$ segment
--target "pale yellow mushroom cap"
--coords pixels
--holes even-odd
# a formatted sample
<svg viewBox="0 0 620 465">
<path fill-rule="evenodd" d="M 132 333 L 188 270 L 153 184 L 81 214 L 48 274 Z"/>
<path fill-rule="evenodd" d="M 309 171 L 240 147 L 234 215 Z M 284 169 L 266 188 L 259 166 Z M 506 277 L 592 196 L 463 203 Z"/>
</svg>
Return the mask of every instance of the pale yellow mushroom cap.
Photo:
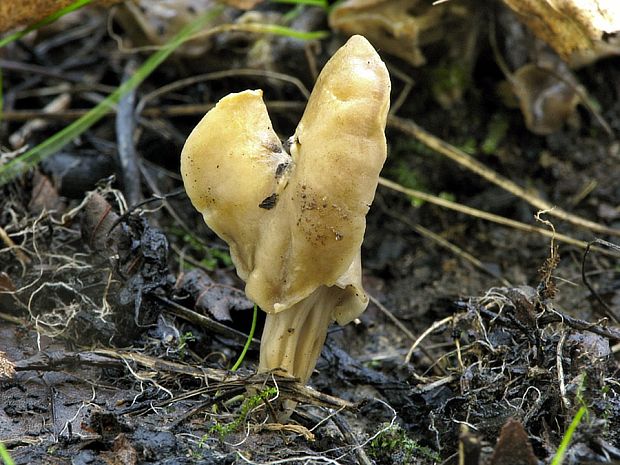
<svg viewBox="0 0 620 465">
<path fill-rule="evenodd" d="M 190 134 L 183 148 L 181 159 L 181 171 L 186 191 L 195 208 L 201 212 L 208 226 L 229 244 L 233 261 L 241 278 L 245 281 L 255 266 L 255 256 L 261 240 L 259 236 L 264 232 L 273 212 L 259 206 L 263 200 L 272 195 L 282 180 L 282 176 L 275 176 L 280 166 L 286 166 L 290 159 L 273 129 L 262 98 L 262 90 L 230 94 L 219 101 L 214 109 L 208 112 Z"/>
<path fill-rule="evenodd" d="M 246 283 L 246 295 L 269 314 L 261 346 L 261 370 L 279 368 L 305 382 L 311 374 L 324 341 L 328 324 L 335 320 L 343 325 L 358 316 L 367 307 L 368 299 L 362 288 L 360 251 L 365 229 L 365 217 L 374 197 L 380 171 L 386 158 L 385 126 L 389 104 L 390 82 L 386 67 L 368 41 L 360 36 L 353 36 L 326 64 L 316 83 L 303 116 L 291 141 L 290 156 L 283 148 L 273 129 L 260 91 L 246 91 L 226 96 L 203 118 L 190 135 L 182 151 L 181 171 L 188 195 L 211 229 L 229 244 L 232 258 L 239 275 Z"/>
<path fill-rule="evenodd" d="M 354 311 L 349 311 L 341 304 L 335 317 L 342 323 L 355 317 L 365 308 L 367 300 L 361 288 L 359 254 L 365 228 L 365 216 L 374 197 L 379 173 L 386 157 L 385 125 L 389 103 L 390 82 L 387 69 L 367 40 L 360 36 L 353 36 L 327 63 L 318 79 L 293 140 L 290 156 L 285 152 L 271 125 L 260 91 L 247 91 L 226 96 L 200 122 L 189 136 L 182 153 L 181 170 L 188 195 L 211 229 L 230 245 L 232 257 L 240 277 L 246 281 L 246 294 L 266 312 L 280 312 L 302 300 L 320 286 L 354 287 L 341 297 L 345 300 L 358 299 Z"/>
</svg>

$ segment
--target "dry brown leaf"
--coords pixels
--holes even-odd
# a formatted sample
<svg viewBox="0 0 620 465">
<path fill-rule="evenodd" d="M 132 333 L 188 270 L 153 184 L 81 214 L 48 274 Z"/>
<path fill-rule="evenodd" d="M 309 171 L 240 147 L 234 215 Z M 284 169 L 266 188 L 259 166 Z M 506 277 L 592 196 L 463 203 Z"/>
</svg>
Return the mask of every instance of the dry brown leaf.
<svg viewBox="0 0 620 465">
<path fill-rule="evenodd" d="M 347 0 L 335 5 L 329 15 L 329 24 L 332 29 L 348 35 L 361 34 L 380 50 L 401 58 L 414 66 L 422 66 L 427 62 L 420 47 L 439 41 L 445 37 L 449 30 L 456 28 L 470 17 L 468 6 L 462 2 L 448 2 L 435 5 L 417 0 Z"/>
<path fill-rule="evenodd" d="M 36 171 L 33 178 L 33 187 L 30 201 L 28 205 L 29 211 L 35 214 L 38 214 L 45 210 L 49 211 L 52 210 L 64 210 L 64 202 L 60 197 L 56 188 L 48 177 Z"/>
<path fill-rule="evenodd" d="M 193 269 L 181 275 L 178 280 L 176 286 L 178 290 L 183 290 L 191 295 L 196 301 L 195 305 L 196 309 L 202 312 L 208 311 L 217 321 L 231 321 L 232 319 L 230 312 L 232 309 L 243 310 L 248 310 L 253 307 L 253 303 L 247 299 L 244 292 L 231 286 L 221 284 L 214 282 L 202 269 Z"/>
<path fill-rule="evenodd" d="M 14 292 L 16 288 L 12 280 L 9 275 L 5 272 L 0 272 L 0 292 Z"/>
<path fill-rule="evenodd" d="M 561 129 L 575 115 L 576 107 L 581 100 L 578 89 L 578 85 L 573 77 L 566 74 L 562 76 L 554 70 L 532 64 L 528 64 L 516 70 L 511 79 L 513 91 L 517 97 L 527 128 L 535 134 L 544 135 L 551 134 Z"/>
<path fill-rule="evenodd" d="M 504 0 L 505 4 L 514 11 L 533 33 L 552 47 L 562 58 L 573 66 L 583 65 L 602 57 L 614 54 L 620 54 L 620 41 L 616 35 L 620 30 L 620 2 L 613 0 Z"/>
<path fill-rule="evenodd" d="M 0 3 L 0 32 L 19 27 L 27 26 L 33 24 L 60 9 L 73 3 L 75 0 L 2 0 Z M 109 5 L 118 2 L 122 0 L 99 0 L 94 3 L 105 5 Z"/>
<path fill-rule="evenodd" d="M 513 419 L 509 419 L 502 429 L 490 461 L 490 465 L 537 465 L 538 461 L 534 453 L 526 431 L 521 423 L 517 420 Z"/>
</svg>

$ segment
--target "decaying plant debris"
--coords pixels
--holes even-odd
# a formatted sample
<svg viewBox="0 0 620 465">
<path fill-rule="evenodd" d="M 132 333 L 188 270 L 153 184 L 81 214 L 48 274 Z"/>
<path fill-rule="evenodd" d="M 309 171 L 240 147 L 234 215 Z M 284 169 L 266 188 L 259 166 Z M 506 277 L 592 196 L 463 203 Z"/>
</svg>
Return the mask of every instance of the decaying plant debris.
<svg viewBox="0 0 620 465">
<path fill-rule="evenodd" d="M 119 103 L 119 109 L 24 175 L 0 187 L 0 439 L 17 463 L 263 464 L 267 463 L 532 465 L 551 462 L 577 413 L 586 409 L 565 453 L 563 464 L 620 462 L 620 292 L 616 247 L 620 224 L 620 145 L 620 69 L 616 56 L 572 70 L 499 2 L 447 2 L 437 11 L 428 2 L 344 2 L 330 13 L 318 8 L 230 1 L 248 11 L 226 7 L 200 49 L 182 49 Z M 400 52 L 393 36 L 389 48 L 376 44 L 393 78 L 392 111 L 388 118 L 388 160 L 370 213 L 363 247 L 364 285 L 372 304 L 354 325 L 331 328 L 309 387 L 273 373 L 255 374 L 262 319 L 253 340 L 248 340 L 253 303 L 246 299 L 225 245 L 197 219 L 183 191 L 178 171 L 180 150 L 192 127 L 224 94 L 261 87 L 277 135 L 293 133 L 319 70 L 346 38 L 335 31 L 393 20 L 395 7 L 403 7 L 402 22 L 429 26 L 403 35 L 412 39 Z M 132 74 L 160 42 L 147 42 L 167 9 L 139 11 L 146 30 L 126 32 L 129 7 L 84 11 L 1 49 L 4 110 L 0 122 L 0 166 L 78 118 Z M 515 99 L 529 91 L 516 80 L 522 68 L 549 71 L 550 88 L 561 82 L 570 115 L 539 132 L 525 119 Z M 291 27 L 304 33 L 335 27 L 325 39 L 309 41 L 256 33 L 256 23 Z M 300 404 L 287 424 L 276 423 L 276 411 L 284 400 Z M 247 341 L 249 349 L 239 371 L 230 371 Z M 532 99 L 536 111 L 549 111 Z"/>
</svg>

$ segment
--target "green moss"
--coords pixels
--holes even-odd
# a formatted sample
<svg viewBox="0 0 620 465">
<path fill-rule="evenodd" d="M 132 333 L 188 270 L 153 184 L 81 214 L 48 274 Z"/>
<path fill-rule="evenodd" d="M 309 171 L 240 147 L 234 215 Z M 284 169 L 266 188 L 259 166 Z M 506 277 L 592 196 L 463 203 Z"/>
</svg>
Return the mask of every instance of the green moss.
<svg viewBox="0 0 620 465">
<path fill-rule="evenodd" d="M 196 237 L 191 234 L 187 233 L 181 229 L 173 226 L 169 229 L 169 233 L 175 236 L 190 249 L 191 255 L 195 257 L 203 257 L 199 262 L 201 266 L 210 271 L 212 271 L 218 268 L 225 268 L 233 265 L 232 260 L 228 251 L 222 249 L 205 247 Z M 190 263 L 184 262 L 183 266 L 189 269 L 193 268 Z"/>
<path fill-rule="evenodd" d="M 481 151 L 485 154 L 489 155 L 495 153 L 499 145 L 506 135 L 509 128 L 509 123 L 505 115 L 495 113 L 489 122 L 487 128 L 487 133 L 485 138 L 481 144 Z"/>
<path fill-rule="evenodd" d="M 196 340 L 196 339 L 192 332 L 186 332 L 180 336 L 177 349 L 178 351 L 180 359 L 184 359 L 187 351 L 187 348 L 188 342 L 192 342 Z"/>
<path fill-rule="evenodd" d="M 471 80 L 468 70 L 460 63 L 449 62 L 438 66 L 433 69 L 430 74 L 430 82 L 433 95 L 443 108 L 450 108 L 456 103 L 461 101 L 464 93 L 471 84 Z"/>
<path fill-rule="evenodd" d="M 221 423 L 217 421 L 210 427 L 208 434 L 202 438 L 202 442 L 215 435 L 222 439 L 228 435 L 240 429 L 241 425 L 245 422 L 247 417 L 252 410 L 261 404 L 276 397 L 277 393 L 277 387 L 269 387 L 252 396 L 245 399 L 235 415 L 233 420 L 229 423 Z"/>
<path fill-rule="evenodd" d="M 414 440 L 408 437 L 406 431 L 398 425 L 393 425 L 385 430 L 370 443 L 368 454 L 379 463 L 387 463 L 396 465 L 418 463 L 423 459 L 433 462 L 439 462 L 440 458 L 437 452 L 425 446 L 420 445 Z"/>
</svg>

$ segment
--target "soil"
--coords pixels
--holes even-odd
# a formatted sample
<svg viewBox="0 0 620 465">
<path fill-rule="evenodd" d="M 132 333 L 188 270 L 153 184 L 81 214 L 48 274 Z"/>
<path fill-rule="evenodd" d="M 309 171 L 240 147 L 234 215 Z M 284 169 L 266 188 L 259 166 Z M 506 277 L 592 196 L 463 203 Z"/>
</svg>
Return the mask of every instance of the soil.
<svg viewBox="0 0 620 465">
<path fill-rule="evenodd" d="M 542 136 L 529 130 L 519 109 L 506 104 L 505 81 L 487 36 L 490 18 L 503 18 L 497 45 L 510 66 L 517 67 L 507 12 L 489 3 L 477 16 L 473 51 L 463 63 L 452 57 L 452 35 L 422 48 L 427 63 L 415 67 L 380 50 L 393 79 L 393 105 L 412 82 L 394 115 L 414 122 L 436 137 L 472 155 L 482 164 L 554 205 L 613 230 L 608 235 L 581 228 L 546 213 L 536 222 L 537 208 L 428 148 L 424 143 L 387 124 L 388 160 L 381 175 L 399 184 L 573 238 L 574 243 L 522 231 L 438 206 L 380 186 L 368 217 L 363 249 L 364 285 L 372 302 L 358 320 L 344 327 L 333 325 L 308 388 L 278 375 L 255 374 L 263 314 L 239 370 L 231 371 L 249 337 L 253 310 L 222 241 L 208 229 L 185 196 L 178 171 L 182 143 L 207 108 L 229 92 L 261 87 L 282 141 L 292 134 L 306 102 L 298 84 L 311 90 L 314 73 L 346 38 L 335 33 L 315 42 L 229 31 L 215 36 L 199 57 L 177 52 L 119 103 L 118 109 L 28 171 L 0 187 L 0 226 L 4 235 L 0 258 L 0 439 L 16 464 L 440 464 L 491 465 L 551 463 L 565 439 L 564 464 L 620 463 L 620 287 L 618 253 L 620 222 L 620 58 L 608 58 L 566 73 L 582 85 L 592 104 L 578 106 L 555 132 Z M 122 82 L 151 52 L 118 48 L 136 39 L 104 11 L 86 10 L 1 49 L 5 112 L 0 124 L 0 165 L 19 155 L 21 147 L 44 141 L 78 117 L 71 110 L 91 107 Z M 467 78 L 442 88 L 438 76 L 452 65 L 464 66 Z M 303 12 L 312 29 L 328 28 L 322 9 Z M 256 7 L 263 19 L 290 11 L 290 6 Z M 288 422 L 276 414 L 284 399 L 298 404 Z M 162 87 L 196 75 L 185 85 L 168 89 Z M 226 10 L 226 20 L 238 20 L 239 13 Z M 527 52 L 532 36 L 517 42 Z M 61 107 L 41 111 L 54 98 Z M 587 252 L 583 244 L 598 240 Z"/>
</svg>

